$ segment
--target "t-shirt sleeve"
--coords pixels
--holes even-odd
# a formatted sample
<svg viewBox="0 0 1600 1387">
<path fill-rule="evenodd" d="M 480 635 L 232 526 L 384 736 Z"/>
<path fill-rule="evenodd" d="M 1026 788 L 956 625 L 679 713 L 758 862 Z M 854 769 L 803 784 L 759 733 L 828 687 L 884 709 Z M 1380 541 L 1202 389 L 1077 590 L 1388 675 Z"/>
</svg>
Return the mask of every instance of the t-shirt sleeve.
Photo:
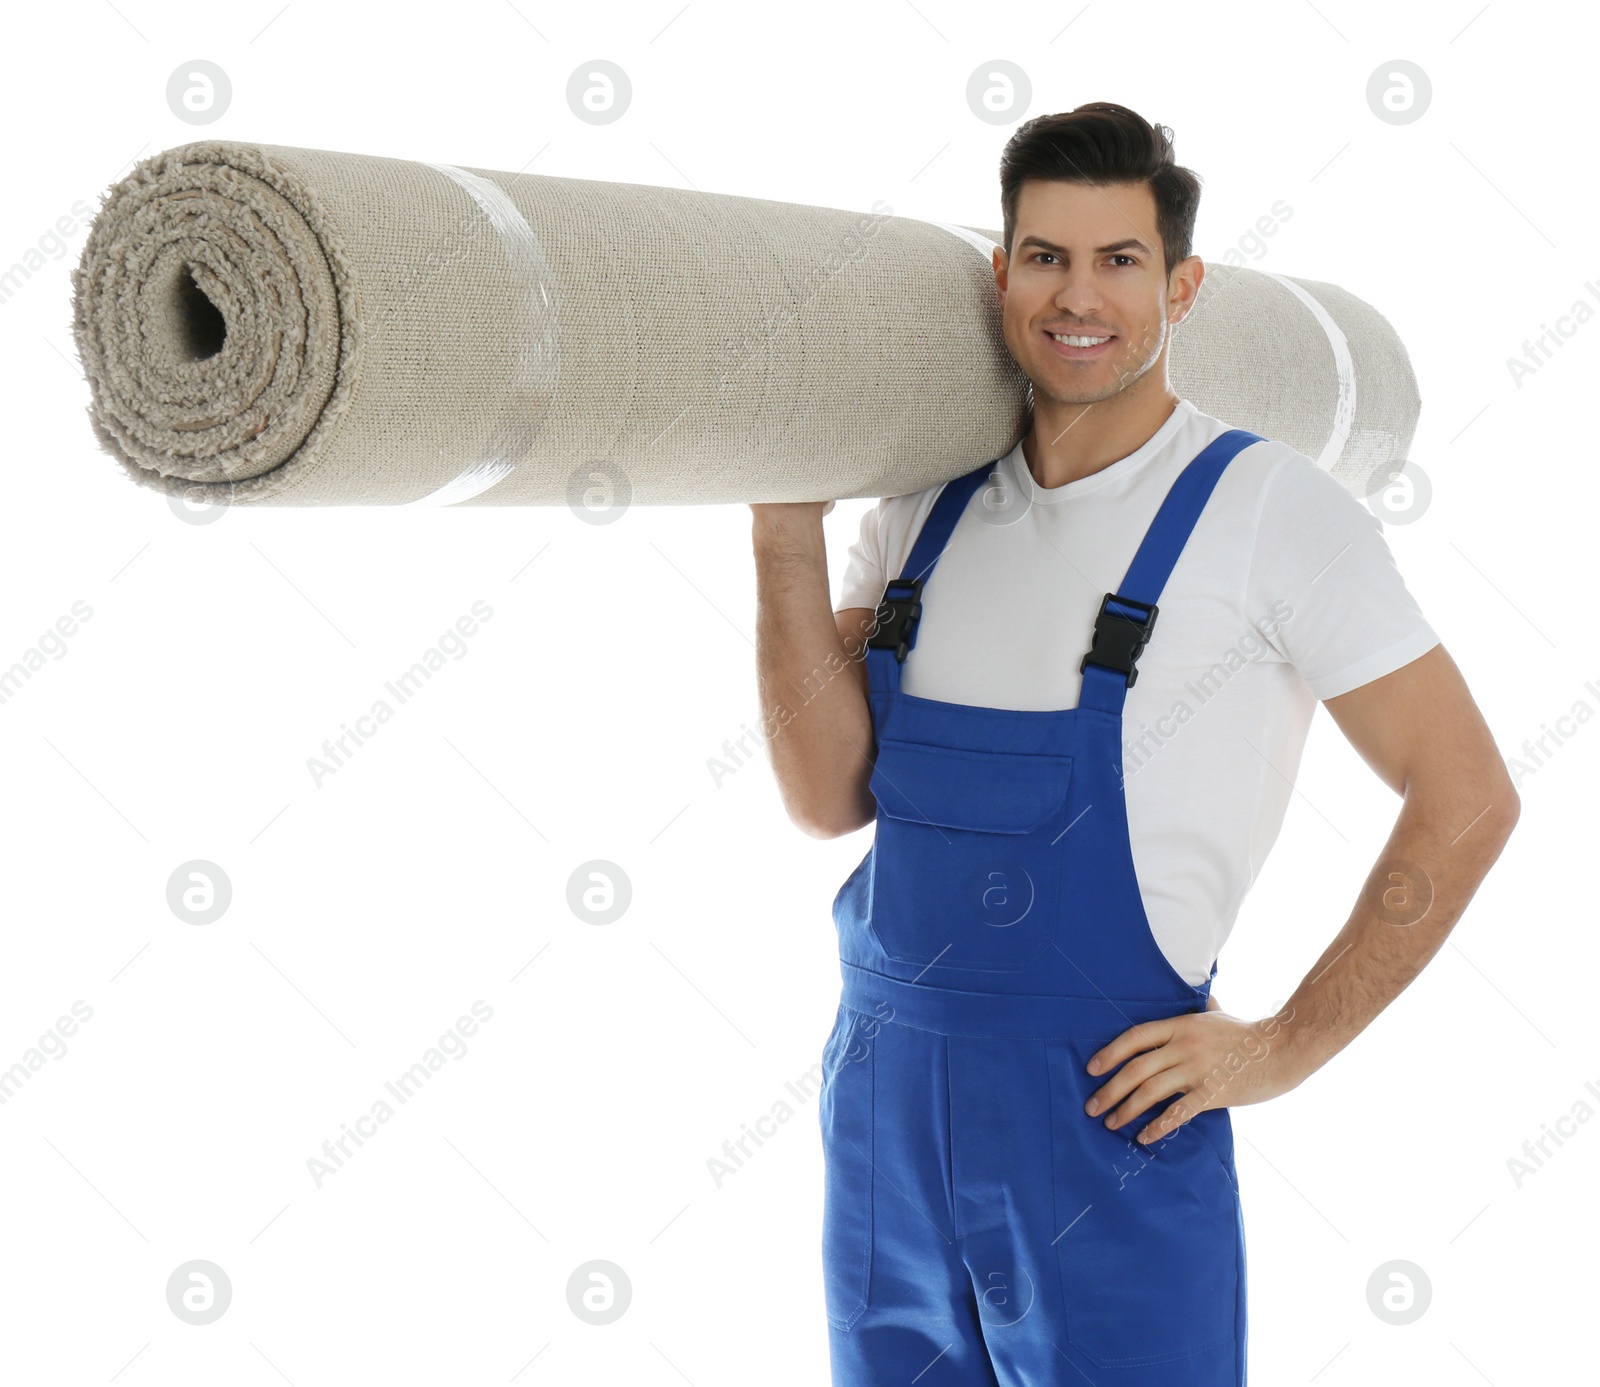
<svg viewBox="0 0 1600 1387">
<path fill-rule="evenodd" d="M 1407 588 L 1385 540 L 1381 521 L 1339 482 L 1299 452 L 1291 452 L 1270 476 L 1257 528 L 1247 586 L 1248 611 L 1273 613 L 1272 626 L 1262 632 L 1275 649 L 1296 668 L 1318 701 L 1336 697 L 1408 664 L 1440 642 Z"/>
<path fill-rule="evenodd" d="M 881 524 L 886 501 L 880 500 L 878 504 L 865 510 L 862 515 L 857 539 L 849 546 L 836 611 L 854 608 L 876 608 L 881 598 L 887 581 L 884 572 Z"/>
</svg>

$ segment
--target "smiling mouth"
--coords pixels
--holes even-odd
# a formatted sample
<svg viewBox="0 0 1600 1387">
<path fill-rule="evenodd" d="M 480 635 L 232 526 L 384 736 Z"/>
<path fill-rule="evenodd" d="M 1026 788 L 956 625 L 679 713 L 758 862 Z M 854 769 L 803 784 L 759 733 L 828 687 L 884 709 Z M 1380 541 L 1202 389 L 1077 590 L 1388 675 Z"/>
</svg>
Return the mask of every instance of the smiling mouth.
<svg viewBox="0 0 1600 1387">
<path fill-rule="evenodd" d="M 1046 330 L 1046 334 L 1050 339 L 1058 352 L 1070 358 L 1079 358 L 1102 354 L 1115 339 L 1115 334 L 1099 333 L 1059 333 Z"/>
</svg>

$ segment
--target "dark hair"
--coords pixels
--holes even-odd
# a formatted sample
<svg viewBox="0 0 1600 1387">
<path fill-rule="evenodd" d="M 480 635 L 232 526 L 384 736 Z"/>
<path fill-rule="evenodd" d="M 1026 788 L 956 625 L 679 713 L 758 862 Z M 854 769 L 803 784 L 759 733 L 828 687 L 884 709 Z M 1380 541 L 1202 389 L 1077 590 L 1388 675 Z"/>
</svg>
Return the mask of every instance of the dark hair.
<svg viewBox="0 0 1600 1387">
<path fill-rule="evenodd" d="M 1025 179 L 1043 179 L 1089 184 L 1148 183 L 1156 203 L 1158 231 L 1162 239 L 1167 273 L 1190 254 L 1202 183 L 1198 175 L 1174 162 L 1172 130 L 1146 121 L 1131 109 L 1112 102 L 1082 104 L 1070 111 L 1034 117 L 1017 127 L 1003 150 L 1000 163 L 1004 247 L 1010 256 L 1020 193 Z"/>
</svg>

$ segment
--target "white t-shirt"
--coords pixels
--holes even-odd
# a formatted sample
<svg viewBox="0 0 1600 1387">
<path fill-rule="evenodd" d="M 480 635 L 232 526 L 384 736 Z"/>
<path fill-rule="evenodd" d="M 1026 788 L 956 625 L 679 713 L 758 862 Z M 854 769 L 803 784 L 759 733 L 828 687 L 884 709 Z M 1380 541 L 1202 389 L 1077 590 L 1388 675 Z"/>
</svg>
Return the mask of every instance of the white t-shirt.
<svg viewBox="0 0 1600 1387">
<path fill-rule="evenodd" d="M 1193 985 L 1203 984 L 1283 820 L 1316 702 L 1356 688 L 1411 662 L 1439 642 L 1397 571 L 1377 518 L 1338 482 L 1285 443 L 1267 439 L 1243 449 L 1225 468 L 1158 600 L 1159 614 L 1123 707 L 1124 777 L 1133 861 L 1152 931 L 1171 965 Z M 1185 465 L 1230 426 L 1183 401 L 1138 450 L 1093 474 L 1048 490 L 1035 484 L 1019 443 L 973 496 L 925 587 L 916 643 L 901 671 L 904 692 L 938 700 L 1014 709 L 1076 707 L 1084 656 L 1103 595 L 1117 589 L 1162 500 Z M 849 553 L 837 609 L 877 607 L 887 579 L 900 576 L 938 487 L 882 500 L 865 514 Z"/>
</svg>

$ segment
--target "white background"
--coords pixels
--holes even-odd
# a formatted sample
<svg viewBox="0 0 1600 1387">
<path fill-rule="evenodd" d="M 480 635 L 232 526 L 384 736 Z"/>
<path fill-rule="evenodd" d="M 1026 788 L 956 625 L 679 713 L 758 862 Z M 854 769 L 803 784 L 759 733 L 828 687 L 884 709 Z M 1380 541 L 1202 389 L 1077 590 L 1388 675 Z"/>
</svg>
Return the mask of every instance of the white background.
<svg viewBox="0 0 1600 1387">
<path fill-rule="evenodd" d="M 69 326 L 81 227 L 0 308 L 9 447 L 0 567 L 0 668 L 82 601 L 94 614 L 0 711 L 6 813 L 0 1069 L 25 1058 L 77 1001 L 93 1014 L 0 1108 L 2 1378 L 23 1383 L 824 1383 L 817 1108 L 786 1090 L 816 1065 L 838 1000 L 830 899 L 871 839 L 810 840 L 787 823 L 764 758 L 715 784 L 707 760 L 757 718 L 748 508 L 642 509 L 598 528 L 561 509 L 239 510 L 197 526 L 127 480 L 92 441 Z M 1175 128 L 1179 158 L 1205 177 L 1196 249 L 1217 261 L 1281 198 L 1295 210 L 1255 265 L 1342 285 L 1385 312 L 1410 350 L 1425 404 L 1411 456 L 1434 484 L 1427 514 L 1386 532 L 1400 567 L 1509 756 L 1577 702 L 1600 708 L 1592 611 L 1596 456 L 1583 396 L 1600 358 L 1600 325 L 1585 325 L 1520 388 L 1505 361 L 1600 283 L 1591 133 L 1600 25 L 1576 5 L 1447 4 L 971 5 L 873 0 L 796 7 L 467 3 L 433 7 L 115 2 L 12 11 L 4 105 L 12 139 L 0 258 L 7 265 L 144 155 L 211 136 L 520 170 L 724 192 L 998 228 L 997 156 L 1011 129 L 975 119 L 964 92 L 976 66 L 1007 57 L 1032 76 L 1030 115 L 1108 98 Z M 1581 1125 L 1519 1189 L 1506 1161 L 1583 1100 L 1600 1112 L 1592 812 L 1581 797 L 1600 739 L 1588 723 L 1520 784 L 1523 817 L 1509 848 L 1434 963 L 1348 1050 L 1286 1097 L 1234 1111 L 1250 1256 L 1252 1379 L 1264 1384 L 1553 1383 L 1590 1370 L 1600 1124 Z M 1319 710 L 1283 834 L 1222 955 L 1215 994 L 1233 1014 L 1259 1016 L 1289 994 L 1342 923 L 1399 807 Z M 448 667 L 319 789 L 306 762 L 480 598 L 494 613 Z M 418 1096 L 318 1187 L 306 1164 L 481 998 L 494 1014 Z M 614 125 L 585 125 L 566 106 L 568 75 L 598 57 L 630 73 L 634 105 Z M 184 125 L 165 104 L 169 74 L 200 57 L 229 73 L 233 104 L 213 126 Z M 1434 104 L 1415 124 L 1386 125 L 1366 107 L 1368 75 L 1395 57 L 1425 68 Z M 592 858 L 626 871 L 633 903 L 614 925 L 588 925 L 567 906 L 568 878 Z M 167 1308 L 168 1277 L 195 1258 L 220 1266 L 233 1286 L 228 1312 L 198 1328 Z M 234 898 L 216 924 L 187 924 L 166 903 L 174 869 L 201 858 L 226 872 Z M 596 1258 L 627 1274 L 632 1302 L 612 1325 L 585 1324 L 568 1306 L 568 1278 Z M 1403 1328 L 1369 1308 L 1368 1278 L 1396 1258 L 1423 1269 L 1432 1304 Z M 707 1160 L 787 1097 L 795 1113 L 719 1188 Z M 865 500 L 827 519 L 834 584 Z"/>
</svg>

